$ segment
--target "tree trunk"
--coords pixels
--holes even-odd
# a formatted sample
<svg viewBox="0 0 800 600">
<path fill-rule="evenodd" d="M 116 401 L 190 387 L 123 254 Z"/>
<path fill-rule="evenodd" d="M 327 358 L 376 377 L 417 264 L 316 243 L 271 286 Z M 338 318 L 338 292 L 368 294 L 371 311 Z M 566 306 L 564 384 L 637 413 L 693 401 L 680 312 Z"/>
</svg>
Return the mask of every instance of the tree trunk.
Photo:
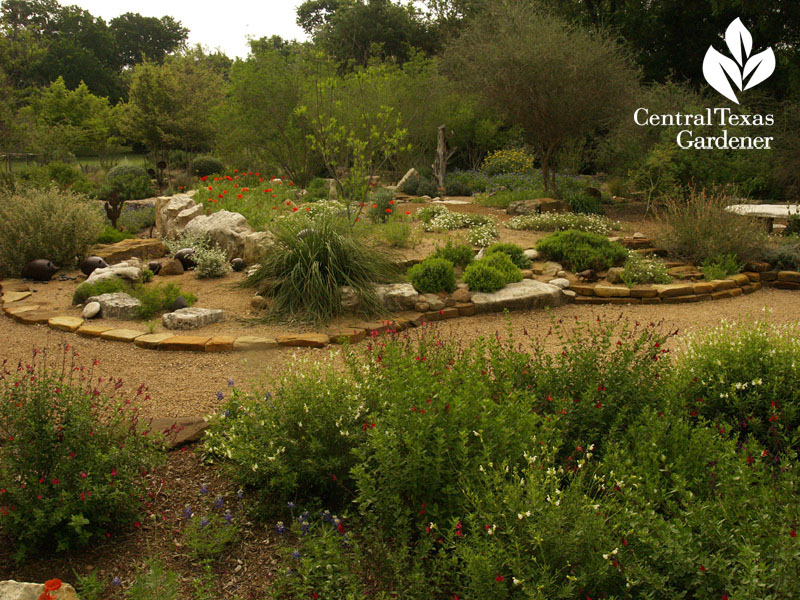
<svg viewBox="0 0 800 600">
<path fill-rule="evenodd" d="M 454 148 L 448 151 L 446 142 L 445 131 L 445 125 L 443 124 L 438 127 L 437 146 L 437 150 L 435 160 L 432 166 L 434 175 L 437 181 L 437 184 L 440 190 L 445 187 L 445 179 L 447 166 L 447 162 L 454 153 L 456 149 Z"/>
</svg>

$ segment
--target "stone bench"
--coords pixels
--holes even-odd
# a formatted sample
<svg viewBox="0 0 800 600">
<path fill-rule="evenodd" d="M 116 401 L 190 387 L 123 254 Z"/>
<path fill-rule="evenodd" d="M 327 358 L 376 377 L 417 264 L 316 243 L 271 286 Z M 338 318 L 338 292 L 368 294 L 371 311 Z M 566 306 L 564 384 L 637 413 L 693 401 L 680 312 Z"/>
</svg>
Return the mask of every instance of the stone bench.
<svg viewBox="0 0 800 600">
<path fill-rule="evenodd" d="M 765 220 L 767 231 L 771 234 L 775 219 L 789 219 L 791 216 L 800 214 L 800 204 L 739 204 L 726 207 L 726 211 L 745 216 L 750 216 Z"/>
</svg>

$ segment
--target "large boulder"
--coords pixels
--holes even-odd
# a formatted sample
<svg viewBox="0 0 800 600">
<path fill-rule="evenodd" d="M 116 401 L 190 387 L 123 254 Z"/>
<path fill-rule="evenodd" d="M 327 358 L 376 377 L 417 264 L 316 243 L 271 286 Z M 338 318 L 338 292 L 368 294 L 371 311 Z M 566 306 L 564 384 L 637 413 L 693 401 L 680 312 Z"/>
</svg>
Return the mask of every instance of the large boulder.
<svg viewBox="0 0 800 600">
<path fill-rule="evenodd" d="M 44 592 L 45 588 L 44 584 L 36 583 L 25 583 L 12 580 L 0 581 L 0 599 L 5 600 L 38 600 Z M 75 589 L 70 585 L 66 583 L 62 583 L 57 590 L 51 593 L 55 600 L 79 600 Z"/>
<path fill-rule="evenodd" d="M 178 329 L 184 330 L 191 329 L 196 329 L 211 324 L 223 321 L 225 317 L 224 311 L 219 309 L 209 309 L 194 307 L 190 307 L 174 311 L 163 315 L 162 319 L 162 323 L 165 328 L 173 330 Z"/>
<path fill-rule="evenodd" d="M 248 264 L 256 263 L 259 260 L 264 249 L 272 243 L 273 239 L 271 233 L 255 231 L 244 237 L 241 258 Z"/>
<path fill-rule="evenodd" d="M 260 247 L 271 239 L 267 232 L 255 232 L 246 221 L 245 217 L 238 213 L 223 210 L 211 214 L 199 216 L 188 223 L 185 229 L 186 233 L 205 237 L 225 251 L 228 259 L 239 257 L 243 258 L 248 262 L 253 262 Z"/>
<path fill-rule="evenodd" d="M 104 268 L 96 268 L 87 279 L 86 282 L 92 284 L 112 279 L 119 278 L 125 279 L 132 282 L 140 281 L 142 276 L 142 271 L 140 267 L 131 265 L 127 262 L 123 262 Z"/>
<path fill-rule="evenodd" d="M 536 308 L 555 307 L 566 303 L 567 299 L 560 288 L 556 286 L 530 279 L 526 279 L 519 282 L 510 284 L 498 291 L 493 293 L 476 292 L 472 294 L 472 301 L 477 313 L 498 312 L 506 309 L 513 310 Z"/>
<path fill-rule="evenodd" d="M 141 306 L 141 302 L 137 299 L 124 292 L 104 294 L 88 298 L 86 302 L 87 307 L 92 303 L 98 303 L 100 306 L 100 316 L 103 318 L 128 320 L 135 319 Z"/>
<path fill-rule="evenodd" d="M 375 291 L 379 301 L 387 310 L 396 311 L 412 310 L 420 296 L 411 284 L 403 283 L 397 284 L 381 284 L 375 285 Z"/>
<path fill-rule="evenodd" d="M 143 260 L 147 260 L 164 257 L 166 253 L 166 249 L 160 239 L 138 238 L 131 238 L 112 244 L 108 244 L 96 245 L 91 248 L 90 252 L 96 256 L 104 259 L 107 263 L 112 264 L 132 258 L 137 258 Z"/>
<path fill-rule="evenodd" d="M 204 214 L 204 209 L 202 205 L 197 203 L 187 194 L 179 194 L 169 197 L 159 197 L 156 201 L 156 227 L 160 238 L 168 238 L 175 237 L 184 231 L 187 224 L 197 217 Z"/>
<path fill-rule="evenodd" d="M 565 201 L 551 198 L 541 198 L 537 199 L 520 200 L 510 203 L 505 212 L 509 215 L 525 215 L 552 212 L 560 213 L 571 212 L 571 207 Z"/>
</svg>

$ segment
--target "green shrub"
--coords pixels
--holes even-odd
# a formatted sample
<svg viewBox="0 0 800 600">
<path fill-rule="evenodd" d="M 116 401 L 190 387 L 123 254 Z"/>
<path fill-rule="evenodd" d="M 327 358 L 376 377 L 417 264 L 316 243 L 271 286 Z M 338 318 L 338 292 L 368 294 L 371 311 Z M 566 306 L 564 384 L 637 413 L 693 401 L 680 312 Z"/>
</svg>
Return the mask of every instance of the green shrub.
<svg viewBox="0 0 800 600">
<path fill-rule="evenodd" d="M 199 506 L 195 509 L 192 505 L 185 505 L 183 512 L 184 525 L 183 530 L 184 544 L 191 558 L 197 561 L 212 561 L 218 559 L 226 549 L 236 541 L 241 534 L 241 530 L 234 518 L 230 502 L 220 495 L 215 497 L 209 496 L 207 489 L 200 488 Z"/>
<path fill-rule="evenodd" d="M 311 202 L 328 200 L 330 195 L 330 184 L 328 180 L 316 177 L 310 181 L 306 188 L 306 194 L 303 198 L 304 201 Z"/>
<path fill-rule="evenodd" d="M 514 263 L 508 254 L 502 251 L 498 251 L 493 253 L 487 253 L 483 258 L 478 261 L 498 270 L 503 274 L 505 284 L 517 282 L 522 279 L 522 274 L 520 270 Z"/>
<path fill-rule="evenodd" d="M 349 382 L 331 369 L 320 363 L 297 359 L 289 371 L 275 382 L 271 392 L 261 391 L 255 396 L 249 396 L 234 387 L 231 396 L 209 420 L 208 434 L 204 438 L 204 450 L 207 462 L 221 461 L 235 482 L 256 491 L 260 517 L 272 515 L 289 500 L 319 499 L 330 505 L 339 505 L 346 499 L 346 491 L 353 484 L 349 473 L 354 463 L 351 451 L 363 438 L 364 424 L 370 425 L 374 419 L 372 402 L 364 404 Z"/>
<path fill-rule="evenodd" d="M 214 174 L 221 174 L 224 170 L 224 164 L 219 160 L 210 156 L 196 156 L 192 162 L 192 173 L 199 177 L 205 177 Z"/>
<path fill-rule="evenodd" d="M 138 318 L 145 320 L 152 318 L 157 313 L 169 310 L 174 301 L 180 296 L 184 298 L 189 306 L 193 305 L 197 300 L 196 295 L 190 292 L 182 291 L 180 287 L 174 283 L 151 286 L 136 285 L 130 293 L 134 297 L 141 301 L 141 305 L 137 311 Z"/>
<path fill-rule="evenodd" d="M 427 178 L 419 176 L 413 176 L 408 178 L 402 187 L 398 191 L 411 196 L 429 196 L 432 198 L 439 195 L 438 187 L 435 181 L 431 178 Z"/>
<path fill-rule="evenodd" d="M 576 230 L 608 235 L 614 230 L 620 230 L 621 224 L 617 221 L 612 221 L 601 215 L 587 215 L 575 213 L 541 213 L 537 214 L 523 215 L 514 217 L 505 224 L 508 228 L 516 230 L 553 231 Z"/>
<path fill-rule="evenodd" d="M 667 231 L 658 238 L 659 245 L 674 254 L 698 264 L 725 255 L 733 255 L 740 261 L 745 262 L 756 259 L 762 255 L 767 238 L 767 234 L 763 225 L 758 219 L 740 215 L 724 210 L 732 201 L 723 194 L 699 192 L 693 191 L 686 200 L 668 200 L 661 218 Z"/>
<path fill-rule="evenodd" d="M 523 269 L 528 269 L 531 265 L 531 260 L 524 254 L 524 250 L 518 245 L 511 243 L 496 243 L 485 249 L 485 256 L 497 252 L 505 253 L 518 268 Z"/>
<path fill-rule="evenodd" d="M 101 244 L 111 244 L 119 242 L 126 239 L 130 239 L 136 236 L 129 233 L 118 230 L 109 225 L 105 225 L 97 237 L 94 243 Z"/>
<path fill-rule="evenodd" d="M 452 173 L 446 174 L 445 183 L 445 195 L 450 196 L 471 196 L 474 190 L 466 179 L 458 176 L 460 174 Z"/>
<path fill-rule="evenodd" d="M 149 558 L 144 565 L 137 569 L 135 580 L 126 594 L 128 600 L 177 600 L 181 594 L 181 579 L 180 574 L 166 567 L 159 558 Z"/>
<path fill-rule="evenodd" d="M 93 205 L 87 200 L 70 192 L 59 192 L 54 189 L 42 190 L 31 189 L 0 199 L 0 276 L 17 276 L 29 261 L 41 258 L 49 259 L 58 266 L 64 268 L 74 265 L 96 239 L 103 226 L 103 219 Z"/>
<path fill-rule="evenodd" d="M 469 287 L 470 291 L 491 293 L 503 288 L 506 284 L 506 278 L 503 272 L 481 260 L 474 262 L 466 267 L 462 279 Z"/>
<path fill-rule="evenodd" d="M 89 283 L 85 282 L 81 284 L 75 289 L 72 300 L 73 304 L 83 304 L 90 297 L 96 296 L 108 293 L 115 293 L 120 292 L 131 293 L 133 289 L 133 285 L 129 282 L 120 278 L 114 278 L 94 283 Z"/>
<path fill-rule="evenodd" d="M 796 212 L 789 216 L 788 222 L 786 227 L 783 231 L 783 236 L 800 236 L 800 215 Z"/>
<path fill-rule="evenodd" d="M 619 244 L 610 242 L 605 236 L 593 233 L 569 230 L 552 233 L 538 242 L 536 248 L 551 259 L 562 263 L 568 268 L 576 272 L 587 269 L 602 270 L 622 263 L 628 256 L 627 250 Z"/>
<path fill-rule="evenodd" d="M 142 435 L 137 410 L 114 398 L 115 385 L 94 392 L 97 379 L 92 377 L 78 378 L 73 370 L 81 369 L 67 347 L 56 350 L 57 356 L 36 353 L 30 367 L 11 373 L 3 367 L 0 379 L 0 429 L 3 435 L 0 454 L 0 531 L 10 538 L 15 556 L 19 561 L 34 552 L 63 551 L 105 538 L 107 532 L 134 523 L 143 489 L 140 470 L 157 463 L 158 455 L 152 437 Z"/>
<path fill-rule="evenodd" d="M 157 313 L 169 309 L 177 297 L 183 296 L 189 306 L 194 304 L 198 298 L 193 293 L 182 291 L 178 285 L 174 283 L 153 286 L 135 285 L 127 281 L 115 278 L 95 283 L 83 283 L 77 287 L 73 295 L 73 304 L 81 304 L 91 297 L 109 293 L 124 292 L 141 301 L 137 316 L 142 319 L 149 319 Z"/>
<path fill-rule="evenodd" d="M 775 246 L 769 247 L 764 251 L 764 259 L 776 267 L 789 270 L 800 271 L 800 242 L 794 240 L 790 238 Z"/>
<path fill-rule="evenodd" d="M 710 280 L 724 279 L 734 274 L 741 272 L 744 265 L 737 260 L 736 256 L 732 254 L 718 256 L 704 262 L 700 268 L 705 279 Z"/>
<path fill-rule="evenodd" d="M 289 317 L 309 322 L 323 323 L 343 313 L 341 301 L 341 286 L 351 286 L 360 299 L 360 311 L 365 314 L 380 314 L 382 309 L 372 284 L 388 280 L 394 276 L 394 267 L 385 255 L 378 249 L 369 245 L 357 230 L 351 229 L 345 219 L 335 215 L 323 213 L 315 218 L 301 216 L 274 222 L 272 229 L 275 241 L 270 252 L 261 258 L 259 269 L 247 279 L 245 284 L 257 288 L 267 297 L 271 298 L 268 318 Z"/>
<path fill-rule="evenodd" d="M 126 204 L 118 220 L 118 226 L 121 230 L 135 235 L 144 229 L 155 226 L 155 210 L 154 206 L 141 206 Z"/>
<path fill-rule="evenodd" d="M 700 416 L 724 426 L 730 433 L 737 433 L 743 439 L 751 436 L 773 453 L 790 448 L 797 448 L 800 443 L 800 393 L 796 383 L 800 370 L 800 332 L 795 325 L 777 326 L 761 321 L 737 324 L 724 323 L 717 328 L 696 334 L 689 340 L 686 351 L 681 357 L 676 372 L 679 400 L 691 416 Z"/>
<path fill-rule="evenodd" d="M 106 174 L 106 181 L 109 182 L 121 177 L 149 178 L 147 171 L 142 167 L 136 165 L 126 164 L 123 164 L 112 167 Z"/>
<path fill-rule="evenodd" d="M 407 272 L 407 276 L 416 290 L 422 293 L 433 293 L 441 291 L 452 292 L 456 286 L 456 282 L 453 263 L 443 258 L 437 258 L 429 257 L 420 263 L 411 267 Z"/>
<path fill-rule="evenodd" d="M 154 193 L 154 188 L 148 175 L 143 176 L 136 175 L 130 171 L 125 171 L 113 177 L 107 176 L 107 180 L 100 190 L 100 197 L 104 199 L 135 200 L 151 197 Z M 131 169 L 141 169 L 138 167 L 131 167 Z"/>
<path fill-rule="evenodd" d="M 635 252 L 630 252 L 625 262 L 623 271 L 621 275 L 622 281 L 629 287 L 642 283 L 648 283 L 665 284 L 669 283 L 673 280 L 669 275 L 664 261 L 655 256 L 644 256 Z"/>
<path fill-rule="evenodd" d="M 367 198 L 367 202 L 369 206 L 367 213 L 373 223 L 382 223 L 386 221 L 392 213 L 394 202 L 394 193 L 390 190 L 382 188 L 371 193 Z"/>
<path fill-rule="evenodd" d="M 454 266 L 463 268 L 470 264 L 474 259 L 475 253 L 470 245 L 461 243 L 454 243 L 449 239 L 443 247 L 437 247 L 431 257 L 445 259 L 451 262 Z"/>
<path fill-rule="evenodd" d="M 404 216 L 397 216 L 390 217 L 381 228 L 384 238 L 390 247 L 405 248 L 414 246 L 417 242 L 416 236 L 412 236 L 413 232 L 411 225 Z"/>
<path fill-rule="evenodd" d="M 571 189 L 563 192 L 563 198 L 570 206 L 575 213 L 584 214 L 589 214 L 602 215 L 605 213 L 601 199 L 588 193 L 582 189 Z"/>
<path fill-rule="evenodd" d="M 195 248 L 194 259 L 196 263 L 196 272 L 198 278 L 216 278 L 221 277 L 230 272 L 231 268 L 227 258 L 226 252 L 217 246 L 202 245 Z"/>
<path fill-rule="evenodd" d="M 524 148 L 511 148 L 498 150 L 489 154 L 484 160 L 481 166 L 481 171 L 489 176 L 508 173 L 526 173 L 534 170 L 535 157 Z"/>
</svg>

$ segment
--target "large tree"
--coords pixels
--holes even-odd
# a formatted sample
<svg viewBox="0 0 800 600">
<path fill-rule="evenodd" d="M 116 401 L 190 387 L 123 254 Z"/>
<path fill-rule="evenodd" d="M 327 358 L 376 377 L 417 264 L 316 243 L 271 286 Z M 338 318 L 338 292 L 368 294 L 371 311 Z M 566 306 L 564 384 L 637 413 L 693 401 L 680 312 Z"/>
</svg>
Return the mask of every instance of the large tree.
<svg viewBox="0 0 800 600">
<path fill-rule="evenodd" d="M 477 20 L 471 22 L 457 41 L 447 48 L 444 59 L 444 71 L 480 96 L 486 105 L 505 115 L 511 123 L 521 126 L 529 143 L 533 146 L 541 163 L 545 189 L 550 189 L 555 183 L 554 165 L 559 150 L 567 143 L 590 135 L 624 114 L 637 88 L 637 74 L 623 50 L 610 37 L 598 32 L 589 32 L 528 2 L 498 0 Z"/>
<path fill-rule="evenodd" d="M 163 156 L 171 149 L 180 149 L 194 151 L 205 151 L 211 149 L 214 133 L 211 114 L 221 104 L 224 92 L 223 75 L 217 72 L 209 63 L 199 59 L 194 53 L 168 57 L 162 65 L 147 60 L 133 68 L 128 101 L 121 108 L 120 129 L 129 139 L 146 145 L 149 150 Z"/>
<path fill-rule="evenodd" d="M 166 56 L 178 50 L 184 46 L 188 35 L 188 30 L 182 26 L 180 22 L 169 16 L 165 16 L 161 18 L 145 17 L 137 13 L 128 12 L 111 20 L 109 24 L 110 32 L 116 42 L 116 51 L 118 64 L 120 68 L 130 67 L 141 62 L 146 58 L 159 63 L 163 61 Z"/>
</svg>

